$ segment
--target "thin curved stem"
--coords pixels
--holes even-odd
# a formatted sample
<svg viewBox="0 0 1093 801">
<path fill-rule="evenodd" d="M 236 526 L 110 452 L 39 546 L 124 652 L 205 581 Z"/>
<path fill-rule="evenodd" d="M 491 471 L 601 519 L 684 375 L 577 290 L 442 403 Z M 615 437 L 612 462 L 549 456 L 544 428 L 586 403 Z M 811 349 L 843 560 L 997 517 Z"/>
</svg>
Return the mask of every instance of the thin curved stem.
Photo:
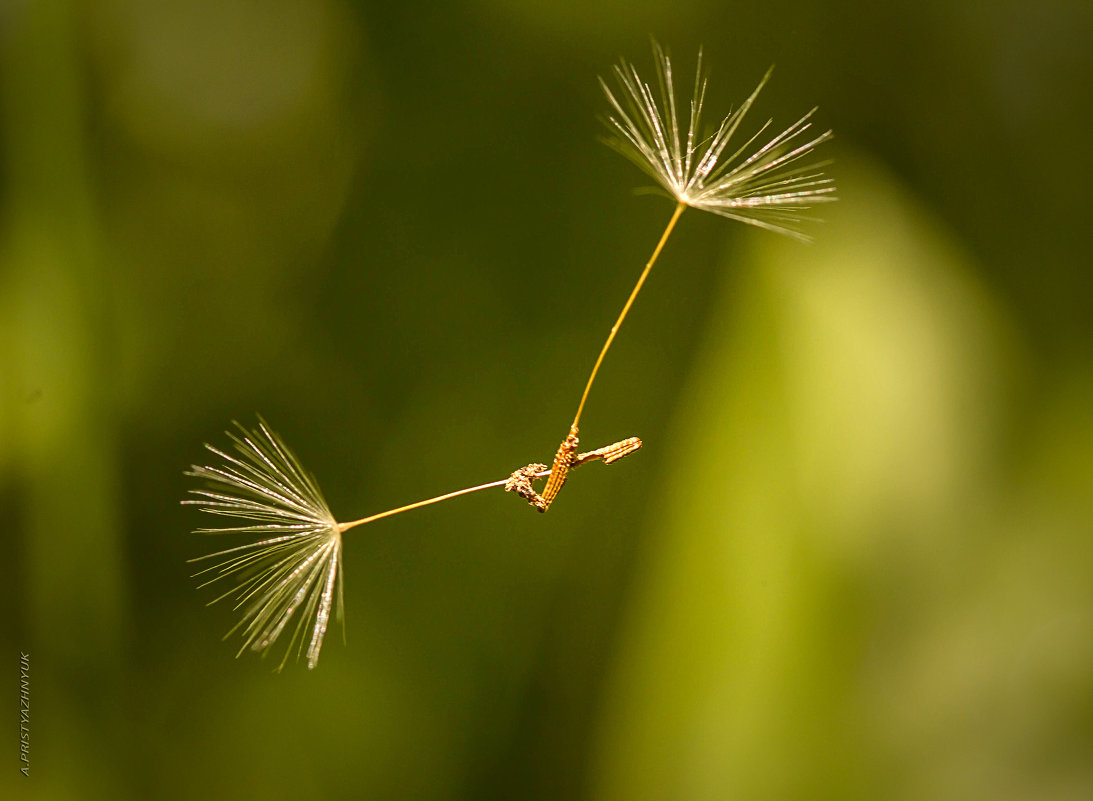
<svg viewBox="0 0 1093 801">
<path fill-rule="evenodd" d="M 384 518 L 464 495 L 506 484 L 517 474 L 540 465 L 530 465 L 507 478 L 455 491 L 375 514 L 358 520 L 336 524 L 340 532 Z M 595 461 L 603 461 L 607 466 L 641 448 L 641 441 L 635 436 L 598 449 L 576 455 L 571 466 L 576 467 Z M 537 479 L 549 476 L 552 470 L 544 468 L 523 475 L 528 479 Z"/>
<path fill-rule="evenodd" d="M 640 291 L 651 269 L 655 263 L 681 215 L 687 206 L 682 202 L 677 204 L 675 210 L 653 252 L 638 279 L 609 334 L 594 365 L 580 400 L 572 426 L 573 431 L 577 429 L 583 409 L 599 369 L 620 327 L 627 315 L 636 297 Z"/>
<path fill-rule="evenodd" d="M 354 527 L 381 519 L 467 494 L 503 485 L 507 482 L 508 478 L 459 490 L 382 512 L 354 521 L 338 524 L 339 529 L 343 532 Z M 542 473 L 536 474 L 536 478 L 547 475 L 550 471 L 542 471 Z"/>
</svg>

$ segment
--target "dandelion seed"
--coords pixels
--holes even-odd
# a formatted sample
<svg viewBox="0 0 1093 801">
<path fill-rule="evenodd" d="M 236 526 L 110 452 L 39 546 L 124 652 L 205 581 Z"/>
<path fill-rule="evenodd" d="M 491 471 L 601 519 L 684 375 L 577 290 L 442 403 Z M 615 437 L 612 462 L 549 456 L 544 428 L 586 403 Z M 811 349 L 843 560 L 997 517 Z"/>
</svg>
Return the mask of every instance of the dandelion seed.
<svg viewBox="0 0 1093 801">
<path fill-rule="evenodd" d="M 182 501 L 212 514 L 245 520 L 251 524 L 198 528 L 195 534 L 245 534 L 254 540 L 189 561 L 219 560 L 195 575 L 206 577 L 202 587 L 221 582 L 233 584 L 211 603 L 232 598 L 236 610 L 243 609 L 242 618 L 225 636 L 240 632 L 244 640 L 237 657 L 248 649 L 267 654 L 287 629 L 291 631 L 286 652 L 277 670 L 281 670 L 292 654 L 306 654 L 308 667 L 315 668 L 332 613 L 343 619 L 342 566 L 342 534 L 349 529 L 449 499 L 495 487 L 517 492 L 538 508 L 542 502 L 531 481 L 551 475 L 542 463 L 519 469 L 508 478 L 451 492 L 348 522 L 337 523 L 315 481 L 284 442 L 262 419 L 253 431 L 236 422 L 237 432 L 227 432 L 234 445 L 235 456 L 206 444 L 206 448 L 220 460 L 217 465 L 194 466 L 185 474 L 206 481 L 208 488 L 189 490 L 196 498 Z M 641 441 L 633 437 L 572 458 L 573 468 L 596 460 L 609 464 L 641 448 Z"/>
<path fill-rule="evenodd" d="M 616 335 L 684 210 L 689 206 L 808 242 L 808 237 L 797 228 L 810 206 L 835 200 L 834 182 L 821 173 L 822 163 L 800 164 L 816 147 L 833 136 L 830 130 L 810 138 L 806 135 L 816 108 L 762 145 L 750 150 L 771 124 L 770 119 L 732 153 L 727 149 L 770 74 L 769 70 L 752 94 L 708 135 L 700 129 L 707 84 L 700 50 L 693 94 L 690 101 L 686 129 L 682 132 L 670 58 L 656 42 L 652 43 L 657 67 L 657 90 L 641 79 L 635 67 L 624 59 L 613 69 L 620 88 L 617 95 L 601 77 L 600 84 L 614 112 L 603 120 L 612 133 L 606 143 L 638 166 L 676 200 L 675 210 L 606 339 L 590 373 L 568 433 L 556 452 L 550 480 L 541 498 L 540 510 L 545 512 L 563 486 L 577 447 L 580 419 L 594 381 Z"/>
<path fill-rule="evenodd" d="M 193 466 L 187 475 L 206 480 L 210 488 L 189 490 L 198 498 L 184 501 L 212 514 L 252 521 L 252 524 L 196 529 L 199 534 L 245 534 L 258 539 L 190 561 L 221 560 L 195 575 L 208 577 L 201 587 L 223 581 L 237 582 L 211 603 L 228 598 L 235 600 L 235 609 L 244 609 L 242 619 L 226 636 L 240 631 L 244 640 L 238 656 L 248 649 L 266 653 L 293 622 L 288 647 L 278 671 L 294 651 L 298 657 L 305 652 L 309 669 L 315 667 L 333 608 L 337 617 L 342 619 L 342 530 L 331 513 L 317 485 L 280 438 L 262 420 L 252 432 L 236 422 L 238 432 L 229 432 L 236 456 L 206 445 L 223 463 L 213 466 Z"/>
<path fill-rule="evenodd" d="M 623 59 L 613 70 L 619 85 L 617 95 L 601 77 L 600 82 L 613 111 L 604 121 L 612 133 L 606 142 L 644 171 L 680 204 L 805 240 L 809 239 L 796 226 L 806 218 L 801 214 L 815 204 L 834 201 L 834 182 L 820 171 L 821 164 L 801 165 L 817 146 L 833 136 L 830 130 L 811 138 L 807 135 L 815 108 L 761 146 L 751 149 L 773 122 L 769 120 L 736 149 L 730 152 L 729 145 L 770 75 L 769 70 L 751 95 L 708 134 L 702 131 L 702 116 L 707 84 L 700 50 L 693 94 L 690 101 L 685 132 L 681 130 L 671 59 L 655 41 L 653 47 L 657 68 L 656 90 L 642 80 L 634 66 Z"/>
</svg>

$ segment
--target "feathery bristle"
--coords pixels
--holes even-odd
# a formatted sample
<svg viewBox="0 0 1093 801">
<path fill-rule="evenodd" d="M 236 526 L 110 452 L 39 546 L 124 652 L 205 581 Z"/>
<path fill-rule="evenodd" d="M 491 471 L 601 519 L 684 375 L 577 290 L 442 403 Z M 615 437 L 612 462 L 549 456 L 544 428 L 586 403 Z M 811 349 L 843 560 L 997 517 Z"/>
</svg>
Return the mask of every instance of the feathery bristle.
<svg viewBox="0 0 1093 801">
<path fill-rule="evenodd" d="M 707 83 L 700 50 L 693 94 L 690 103 L 685 135 L 681 131 L 671 60 L 655 41 L 653 47 L 657 68 L 657 91 L 641 79 L 635 67 L 624 59 L 613 69 L 620 88 L 617 96 L 601 77 L 600 84 L 614 111 L 604 121 L 614 134 L 605 141 L 647 174 L 681 204 L 808 241 L 808 237 L 796 228 L 812 205 L 836 200 L 834 182 L 820 171 L 823 163 L 800 164 L 817 146 L 834 136 L 830 130 L 815 136 L 808 134 L 814 109 L 765 144 L 749 153 L 749 149 L 771 124 L 769 120 L 741 146 L 726 156 L 730 142 L 772 72 L 768 71 L 751 95 L 710 133 L 704 134 L 700 128 Z"/>
<path fill-rule="evenodd" d="M 195 466 L 185 474 L 209 482 L 209 488 L 188 491 L 198 498 L 184 501 L 212 514 L 252 521 L 250 525 L 199 528 L 195 533 L 210 534 L 241 533 L 258 539 L 190 561 L 221 560 L 194 575 L 212 575 L 201 587 L 226 579 L 237 583 L 212 602 L 233 597 L 236 609 L 244 609 L 242 619 L 226 636 L 241 630 L 243 641 L 239 656 L 248 648 L 267 653 L 295 616 L 296 620 L 280 670 L 295 649 L 297 657 L 306 652 L 308 667 L 315 668 L 333 606 L 337 617 L 342 618 L 341 531 L 317 485 L 283 441 L 260 419 L 253 432 L 236 422 L 238 433 L 228 432 L 237 455 L 230 455 L 208 444 L 207 449 L 222 460 L 221 465 Z"/>
</svg>

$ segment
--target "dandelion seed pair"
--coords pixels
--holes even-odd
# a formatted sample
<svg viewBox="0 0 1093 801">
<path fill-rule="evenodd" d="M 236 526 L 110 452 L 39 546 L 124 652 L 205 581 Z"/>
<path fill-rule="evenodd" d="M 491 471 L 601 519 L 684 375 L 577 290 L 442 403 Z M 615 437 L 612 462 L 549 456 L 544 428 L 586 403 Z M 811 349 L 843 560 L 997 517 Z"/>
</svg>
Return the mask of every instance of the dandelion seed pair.
<svg viewBox="0 0 1093 801">
<path fill-rule="evenodd" d="M 220 461 L 219 465 L 195 466 L 186 474 L 205 481 L 207 488 L 190 490 L 196 498 L 184 501 L 212 514 L 249 521 L 246 525 L 200 528 L 198 534 L 238 533 L 254 538 L 249 542 L 193 561 L 219 560 L 199 573 L 208 583 L 235 582 L 213 602 L 231 597 L 243 618 L 226 636 L 239 632 L 243 640 L 239 655 L 248 649 L 265 653 L 284 635 L 289 642 L 280 667 L 293 655 L 306 656 L 309 669 L 315 667 L 331 616 L 342 617 L 342 534 L 349 529 L 387 517 L 485 489 L 503 486 L 543 513 L 551 506 L 573 469 L 593 461 L 611 464 L 642 447 L 636 436 L 587 453 L 579 453 L 579 423 L 593 383 L 617 333 L 684 210 L 691 207 L 807 241 L 799 227 L 811 205 L 835 200 L 833 181 L 822 174 L 819 164 L 801 164 L 817 146 L 831 137 L 831 131 L 808 137 L 814 110 L 755 149 L 770 120 L 731 153 L 728 146 L 770 75 L 769 71 L 751 95 L 708 134 L 700 130 L 707 83 L 700 51 L 694 87 L 682 130 L 670 58 L 655 42 L 656 87 L 644 82 L 635 68 L 623 59 L 614 69 L 617 89 L 600 80 L 611 110 L 604 121 L 610 132 L 607 143 L 642 169 L 677 203 L 673 213 L 599 353 L 583 391 L 572 424 L 550 467 L 535 462 L 513 472 L 508 478 L 452 492 L 345 523 L 335 520 L 315 481 L 279 437 L 260 419 L 254 431 L 237 424 L 237 432 L 229 432 L 235 455 L 206 446 Z M 548 479 L 541 494 L 534 489 L 533 481 Z"/>
</svg>

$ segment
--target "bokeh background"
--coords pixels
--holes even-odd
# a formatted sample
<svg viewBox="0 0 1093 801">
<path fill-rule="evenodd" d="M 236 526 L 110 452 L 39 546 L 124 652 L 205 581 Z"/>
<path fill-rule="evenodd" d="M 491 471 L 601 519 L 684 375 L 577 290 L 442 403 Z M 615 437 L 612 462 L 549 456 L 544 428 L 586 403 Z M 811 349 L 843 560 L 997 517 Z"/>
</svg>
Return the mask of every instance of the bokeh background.
<svg viewBox="0 0 1093 801">
<path fill-rule="evenodd" d="M 0 7 L 0 505 L 6 731 L 16 730 L 19 651 L 31 653 L 31 777 L 20 776 L 16 735 L 6 739 L 0 797 L 41 799 L 338 798 L 491 799 L 1087 799 L 1093 797 L 1093 305 L 1089 241 L 1093 62 L 1093 8 L 1088 2 L 677 2 L 352 2 L 348 0 L 7 0 Z M 631 193 L 647 179 L 596 141 L 603 104 L 595 79 L 623 55 L 650 69 L 649 35 L 668 45 L 686 77 L 702 44 L 713 71 L 709 109 L 727 111 L 776 63 L 753 117 L 785 125 L 816 103 L 842 200 L 823 209 L 810 247 L 695 211 L 685 215 L 610 355 L 581 422 L 584 445 L 640 434 L 646 448 L 615 466 L 582 469 L 546 517 L 495 490 L 356 529 L 346 538 L 346 645 L 335 628 L 316 671 L 244 655 L 219 638 L 236 617 L 196 587 L 186 560 L 209 551 L 182 473 L 230 423 L 263 414 L 317 476 L 343 520 L 500 477 L 531 460 L 551 460 L 599 345 L 672 209 L 668 200 Z"/>
</svg>

